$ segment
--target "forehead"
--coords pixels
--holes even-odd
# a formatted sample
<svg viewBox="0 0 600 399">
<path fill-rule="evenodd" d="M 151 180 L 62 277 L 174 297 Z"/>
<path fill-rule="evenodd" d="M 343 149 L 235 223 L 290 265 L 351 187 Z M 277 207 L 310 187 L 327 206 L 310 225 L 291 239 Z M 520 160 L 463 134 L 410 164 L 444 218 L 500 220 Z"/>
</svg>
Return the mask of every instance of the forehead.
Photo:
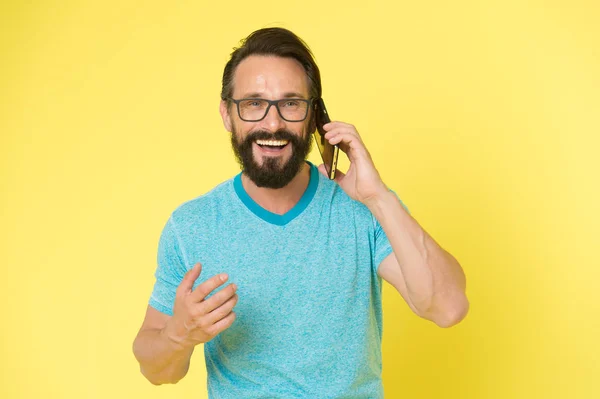
<svg viewBox="0 0 600 399">
<path fill-rule="evenodd" d="M 234 82 L 233 98 L 252 97 L 261 97 L 269 99 L 276 99 L 286 97 L 293 93 L 299 94 L 306 99 L 309 96 L 308 81 L 305 70 L 299 62 L 292 58 L 285 58 L 274 56 L 258 56 L 254 55 L 248 57 L 241 62 L 236 69 L 233 80 Z"/>
</svg>

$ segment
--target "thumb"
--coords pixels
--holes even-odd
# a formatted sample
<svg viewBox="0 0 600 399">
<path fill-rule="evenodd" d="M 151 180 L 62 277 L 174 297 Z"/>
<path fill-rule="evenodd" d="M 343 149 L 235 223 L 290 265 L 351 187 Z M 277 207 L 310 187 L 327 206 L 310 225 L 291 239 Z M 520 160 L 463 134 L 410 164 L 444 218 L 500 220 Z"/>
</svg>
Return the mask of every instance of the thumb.
<svg viewBox="0 0 600 399">
<path fill-rule="evenodd" d="M 345 177 L 345 173 L 344 173 L 338 169 L 336 169 L 334 177 L 334 181 L 335 181 L 338 183 L 340 183 L 343 178 Z"/>
<path fill-rule="evenodd" d="M 325 176 L 328 177 L 328 175 L 324 164 L 320 164 L 318 167 L 319 172 Z"/>
<path fill-rule="evenodd" d="M 345 174 L 338 169 L 336 169 L 335 174 L 334 180 L 338 183 L 344 178 Z M 324 164 L 320 164 L 318 167 L 319 172 L 321 173 L 328 178 L 329 178 L 329 176 L 326 169 Z"/>
<path fill-rule="evenodd" d="M 200 262 L 199 262 L 194 265 L 194 267 L 187 272 L 184 276 L 180 284 L 179 289 L 182 293 L 191 292 L 195 281 L 200 275 L 201 273 L 202 266 Z"/>
</svg>

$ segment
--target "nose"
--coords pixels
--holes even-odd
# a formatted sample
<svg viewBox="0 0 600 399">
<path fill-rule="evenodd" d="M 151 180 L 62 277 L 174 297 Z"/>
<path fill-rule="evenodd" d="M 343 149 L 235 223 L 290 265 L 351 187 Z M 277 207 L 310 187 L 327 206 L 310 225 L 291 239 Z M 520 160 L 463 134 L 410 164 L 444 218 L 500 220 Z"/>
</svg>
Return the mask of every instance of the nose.
<svg viewBox="0 0 600 399">
<path fill-rule="evenodd" d="M 281 129 L 285 128 L 285 121 L 281 118 L 275 105 L 272 105 L 268 111 L 267 115 L 265 117 L 261 122 L 261 127 L 268 131 L 275 132 Z"/>
</svg>

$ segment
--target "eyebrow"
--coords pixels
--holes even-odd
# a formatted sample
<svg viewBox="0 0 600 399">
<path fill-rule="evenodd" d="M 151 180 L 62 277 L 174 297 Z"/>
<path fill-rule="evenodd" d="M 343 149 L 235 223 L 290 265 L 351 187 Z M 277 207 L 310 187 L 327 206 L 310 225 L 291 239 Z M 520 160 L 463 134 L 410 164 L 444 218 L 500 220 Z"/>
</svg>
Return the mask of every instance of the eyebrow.
<svg viewBox="0 0 600 399">
<path fill-rule="evenodd" d="M 282 98 L 298 98 L 305 99 L 304 95 L 301 94 L 297 92 L 286 92 L 283 96 Z M 261 93 L 256 92 L 252 92 L 247 94 L 240 98 L 263 98 Z"/>
</svg>

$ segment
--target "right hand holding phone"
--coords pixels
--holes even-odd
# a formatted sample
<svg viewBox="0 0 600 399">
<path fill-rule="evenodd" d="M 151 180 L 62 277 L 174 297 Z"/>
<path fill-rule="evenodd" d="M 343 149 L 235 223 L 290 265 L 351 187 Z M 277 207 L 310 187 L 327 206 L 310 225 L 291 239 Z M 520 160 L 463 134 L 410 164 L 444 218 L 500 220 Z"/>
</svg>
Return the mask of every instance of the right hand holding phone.
<svg viewBox="0 0 600 399">
<path fill-rule="evenodd" d="M 173 315 L 168 321 L 162 332 L 170 339 L 182 347 L 191 347 L 210 341 L 218 334 L 231 326 L 237 316 L 232 310 L 238 300 L 236 292 L 237 288 L 235 284 L 230 284 L 210 298 L 205 300 L 208 295 L 227 281 L 228 276 L 224 274 L 215 275 L 192 290 L 194 283 L 201 273 L 201 264 L 197 263 L 194 267 L 187 272 L 178 287 L 176 293 Z"/>
</svg>

